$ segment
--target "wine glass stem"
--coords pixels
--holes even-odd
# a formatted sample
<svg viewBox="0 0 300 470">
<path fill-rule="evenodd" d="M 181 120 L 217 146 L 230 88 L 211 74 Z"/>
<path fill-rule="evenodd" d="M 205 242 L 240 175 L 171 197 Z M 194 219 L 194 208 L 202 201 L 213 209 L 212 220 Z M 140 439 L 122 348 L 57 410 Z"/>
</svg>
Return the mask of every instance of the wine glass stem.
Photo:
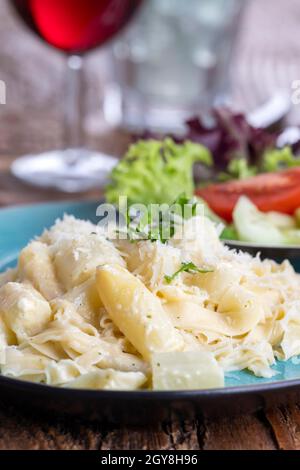
<svg viewBox="0 0 300 470">
<path fill-rule="evenodd" d="M 67 60 L 67 77 L 65 96 L 66 101 L 65 108 L 65 146 L 66 150 L 82 149 L 84 146 L 84 134 L 83 129 L 84 115 L 84 111 L 83 68 L 83 58 L 78 55 L 70 55 Z M 79 157 L 78 152 L 73 152 L 73 159 L 70 154 L 70 163 L 75 164 Z"/>
</svg>

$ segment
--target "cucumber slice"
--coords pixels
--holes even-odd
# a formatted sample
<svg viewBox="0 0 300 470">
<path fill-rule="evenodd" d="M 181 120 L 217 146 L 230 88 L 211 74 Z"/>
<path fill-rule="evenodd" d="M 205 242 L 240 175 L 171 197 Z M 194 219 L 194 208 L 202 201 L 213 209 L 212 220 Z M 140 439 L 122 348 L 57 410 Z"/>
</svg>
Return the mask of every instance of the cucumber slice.
<svg viewBox="0 0 300 470">
<path fill-rule="evenodd" d="M 280 213 L 280 212 L 271 211 L 265 214 L 265 215 L 269 222 L 276 227 L 280 229 L 292 229 L 296 228 L 296 222 L 294 218 L 292 216 Z"/>
<path fill-rule="evenodd" d="M 285 241 L 285 244 L 296 245 L 300 245 L 300 229 L 292 229 L 288 230 L 285 230 L 283 233 Z"/>
<path fill-rule="evenodd" d="M 233 220 L 240 240 L 253 243 L 265 245 L 281 245 L 285 243 L 284 236 L 278 227 L 271 223 L 266 214 L 260 212 L 252 202 L 247 197 L 243 196 L 239 200 L 233 212 Z"/>
</svg>

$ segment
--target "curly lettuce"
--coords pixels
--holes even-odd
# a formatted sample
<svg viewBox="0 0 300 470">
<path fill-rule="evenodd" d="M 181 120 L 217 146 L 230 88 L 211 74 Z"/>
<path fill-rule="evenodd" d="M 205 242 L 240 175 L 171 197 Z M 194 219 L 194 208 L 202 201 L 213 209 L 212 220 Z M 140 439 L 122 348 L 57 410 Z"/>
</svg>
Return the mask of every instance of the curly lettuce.
<svg viewBox="0 0 300 470">
<path fill-rule="evenodd" d="M 299 156 L 294 155 L 291 147 L 287 146 L 279 150 L 276 148 L 267 150 L 263 157 L 262 166 L 262 170 L 266 172 L 275 172 L 279 170 L 300 166 L 300 160 Z"/>
<path fill-rule="evenodd" d="M 300 166 L 300 157 L 293 154 L 292 148 L 288 146 L 280 149 L 278 148 L 274 148 L 266 150 L 262 157 L 261 161 L 256 165 L 252 165 L 244 158 L 238 158 L 231 160 L 226 169 L 226 171 L 220 172 L 217 176 L 217 180 L 221 182 L 246 179 L 261 173 L 270 172 L 274 172 Z"/>
<path fill-rule="evenodd" d="M 218 181 L 223 182 L 229 181 L 235 179 L 241 180 L 242 179 L 246 179 L 250 177 L 254 176 L 258 173 L 258 169 L 256 166 L 250 165 L 245 158 L 240 158 L 231 160 L 227 167 L 227 172 L 220 172 L 218 175 Z"/>
<path fill-rule="evenodd" d="M 131 146 L 125 156 L 111 173 L 111 182 L 106 188 L 105 194 L 108 202 L 112 204 L 117 204 L 120 196 L 127 196 L 129 204 L 141 203 L 147 205 L 153 203 L 160 204 L 164 203 L 171 204 L 180 194 L 185 193 L 187 197 L 191 197 L 195 189 L 193 174 L 193 167 L 196 162 L 201 163 L 210 167 L 213 163 L 212 155 L 207 148 L 200 144 L 187 141 L 181 144 L 177 144 L 170 137 L 162 141 L 156 140 L 141 140 Z"/>
</svg>

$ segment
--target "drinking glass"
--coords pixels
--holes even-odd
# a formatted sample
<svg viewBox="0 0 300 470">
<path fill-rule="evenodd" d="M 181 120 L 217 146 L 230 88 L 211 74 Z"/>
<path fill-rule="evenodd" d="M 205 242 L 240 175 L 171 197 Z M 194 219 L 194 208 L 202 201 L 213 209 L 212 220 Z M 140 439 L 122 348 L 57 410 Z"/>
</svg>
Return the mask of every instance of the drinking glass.
<svg viewBox="0 0 300 470">
<path fill-rule="evenodd" d="M 12 172 L 21 179 L 34 185 L 45 187 L 53 187 L 68 192 L 75 192 L 84 191 L 96 186 L 100 186 L 109 172 L 116 163 L 116 158 L 86 149 L 83 145 L 83 104 L 84 100 L 83 77 L 84 54 L 89 51 L 105 43 L 116 35 L 129 21 L 140 4 L 143 0 L 10 0 L 11 4 L 29 28 L 48 44 L 65 53 L 67 65 L 67 86 L 65 96 L 65 126 L 66 148 L 62 150 L 56 150 L 37 155 L 29 155 L 21 157 L 12 164 Z"/>
<path fill-rule="evenodd" d="M 226 101 L 229 89 L 229 66 L 243 10 L 247 4 L 247 0 L 149 0 L 134 23 L 130 26 L 124 35 L 112 45 L 110 53 L 110 64 L 112 79 L 108 84 L 105 96 L 105 116 L 108 122 L 121 125 L 126 128 L 137 130 L 156 130 L 166 132 L 179 132 L 184 130 L 184 121 L 188 118 Z"/>
</svg>

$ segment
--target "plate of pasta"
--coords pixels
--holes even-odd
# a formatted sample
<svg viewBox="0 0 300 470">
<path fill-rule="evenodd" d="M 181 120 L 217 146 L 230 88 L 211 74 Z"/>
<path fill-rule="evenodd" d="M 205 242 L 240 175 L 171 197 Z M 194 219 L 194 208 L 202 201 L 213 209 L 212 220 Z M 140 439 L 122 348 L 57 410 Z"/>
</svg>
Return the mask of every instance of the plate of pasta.
<svg viewBox="0 0 300 470">
<path fill-rule="evenodd" d="M 230 249 L 219 240 L 220 231 L 215 223 L 203 216 L 194 216 L 184 221 L 183 236 L 172 236 L 169 240 L 149 239 L 136 240 L 109 236 L 97 222 L 95 202 L 74 203 L 70 202 L 3 209 L 0 214 L 0 395 L 21 404 L 34 405 L 42 409 L 118 421 L 122 418 L 139 421 L 171 413 L 218 412 L 233 409 L 258 408 L 274 401 L 290 399 L 300 388 L 300 278 L 288 260 L 280 263 Z"/>
</svg>

